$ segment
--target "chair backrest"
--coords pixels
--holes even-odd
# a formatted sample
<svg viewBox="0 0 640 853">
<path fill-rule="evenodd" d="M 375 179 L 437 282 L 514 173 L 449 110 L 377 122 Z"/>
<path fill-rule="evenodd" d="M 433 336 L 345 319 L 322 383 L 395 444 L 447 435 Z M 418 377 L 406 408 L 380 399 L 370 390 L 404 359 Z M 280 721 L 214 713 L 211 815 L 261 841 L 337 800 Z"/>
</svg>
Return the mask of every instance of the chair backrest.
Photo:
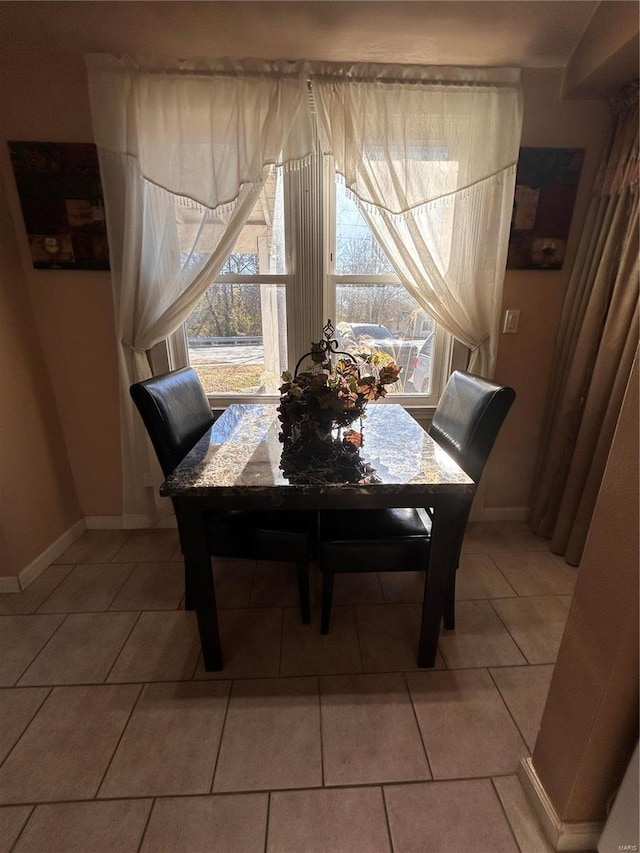
<svg viewBox="0 0 640 853">
<path fill-rule="evenodd" d="M 480 377 L 461 371 L 454 371 L 449 379 L 435 411 L 429 433 L 456 461 L 477 485 L 486 462 L 505 418 L 516 396 L 513 388 L 499 385 Z"/>
<path fill-rule="evenodd" d="M 183 368 L 130 386 L 130 393 L 142 417 L 165 476 L 169 475 L 203 435 L 214 420 L 207 398 L 197 375 L 192 368 Z"/>
</svg>

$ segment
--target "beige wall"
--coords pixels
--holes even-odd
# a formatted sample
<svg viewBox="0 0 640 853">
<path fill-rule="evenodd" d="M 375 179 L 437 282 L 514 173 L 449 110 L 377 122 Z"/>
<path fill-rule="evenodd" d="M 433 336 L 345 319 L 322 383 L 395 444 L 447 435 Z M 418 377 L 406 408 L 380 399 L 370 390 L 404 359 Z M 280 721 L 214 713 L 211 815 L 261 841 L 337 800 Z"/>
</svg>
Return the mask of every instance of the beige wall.
<svg viewBox="0 0 640 853">
<path fill-rule="evenodd" d="M 638 532 L 639 493 L 638 358 L 627 390 L 581 563 L 581 567 L 533 756 L 535 770 L 562 821 L 596 821 L 606 818 L 607 800 L 619 783 L 638 738 L 638 616 L 639 546 Z"/>
<path fill-rule="evenodd" d="M 25 279 L 16 248 L 15 233 L 6 203 L 3 182 L 0 174 L 0 341 L 0 494 L 0 577 L 15 576 L 82 516 L 78 501 L 45 359 L 35 325 Z"/>
<path fill-rule="evenodd" d="M 0 3 L 0 99 L 3 105 L 0 120 L 0 171 L 4 176 L 18 240 L 6 236 L 13 253 L 20 252 L 27 290 L 55 396 L 46 400 L 47 409 L 59 416 L 82 516 L 118 516 L 120 507 L 116 360 L 109 273 L 33 271 L 26 252 L 26 240 L 5 140 L 90 141 L 92 137 L 83 55 L 88 52 L 165 52 L 175 56 L 216 55 L 420 62 L 443 61 L 428 26 L 416 26 L 430 4 L 369 4 L 363 20 L 361 3 L 283 3 L 276 20 L 265 4 L 155 3 Z M 505 306 L 521 309 L 520 333 L 501 338 L 497 377 L 514 385 L 519 394 L 486 474 L 485 505 L 498 508 L 527 506 L 556 328 L 568 277 L 568 263 L 562 272 L 512 271 L 506 275 Z M 586 147 L 587 155 L 569 251 L 572 256 L 609 117 L 606 104 L 598 101 L 559 102 L 561 73 L 550 69 L 524 72 L 525 114 L 523 145 Z M 474 33 L 491 33 L 485 4 L 470 4 Z M 14 275 L 17 259 L 11 268 L 4 255 L 0 260 L 0 280 Z M 504 38 L 495 41 L 502 51 L 508 49 Z M 74 490 L 67 481 L 60 480 L 60 488 Z M 435 4 L 446 14 L 447 4 Z M 461 36 L 458 51 L 466 44 Z"/>
</svg>

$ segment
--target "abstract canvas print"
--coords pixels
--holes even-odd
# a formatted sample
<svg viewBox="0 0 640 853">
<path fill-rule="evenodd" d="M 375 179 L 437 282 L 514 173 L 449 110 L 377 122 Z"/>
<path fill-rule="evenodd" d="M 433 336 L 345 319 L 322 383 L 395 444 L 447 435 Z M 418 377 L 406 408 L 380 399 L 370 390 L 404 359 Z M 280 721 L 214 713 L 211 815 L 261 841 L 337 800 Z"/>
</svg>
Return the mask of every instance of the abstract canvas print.
<svg viewBox="0 0 640 853">
<path fill-rule="evenodd" d="M 109 270 L 109 257 L 104 206 L 96 146 L 88 143 L 59 143 L 12 141 L 8 143 L 34 269 L 72 269 Z"/>
<path fill-rule="evenodd" d="M 562 269 L 584 156 L 584 149 L 554 148 L 521 148 L 517 169 L 515 195 L 508 254 L 507 268 L 554 270 Z"/>
</svg>

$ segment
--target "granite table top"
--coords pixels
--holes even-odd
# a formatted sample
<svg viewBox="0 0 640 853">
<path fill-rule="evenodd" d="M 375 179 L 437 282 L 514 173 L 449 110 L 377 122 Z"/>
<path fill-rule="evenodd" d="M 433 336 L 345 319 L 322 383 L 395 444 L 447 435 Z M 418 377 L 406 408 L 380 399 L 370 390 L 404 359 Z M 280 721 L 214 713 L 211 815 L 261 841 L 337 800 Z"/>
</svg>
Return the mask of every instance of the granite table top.
<svg viewBox="0 0 640 853">
<path fill-rule="evenodd" d="M 474 491 L 474 483 L 457 464 L 399 404 L 371 404 L 367 407 L 367 416 L 363 423 L 364 442 L 359 454 L 375 471 L 375 483 L 344 483 L 290 482 L 279 467 L 283 446 L 278 437 L 280 425 L 275 404 L 233 404 L 226 409 L 163 484 L 160 491 L 161 495 L 179 499 L 205 498 L 229 509 L 269 504 L 272 508 L 295 508 L 337 506 L 419 506 L 441 494 L 454 494 L 461 497 Z"/>
</svg>

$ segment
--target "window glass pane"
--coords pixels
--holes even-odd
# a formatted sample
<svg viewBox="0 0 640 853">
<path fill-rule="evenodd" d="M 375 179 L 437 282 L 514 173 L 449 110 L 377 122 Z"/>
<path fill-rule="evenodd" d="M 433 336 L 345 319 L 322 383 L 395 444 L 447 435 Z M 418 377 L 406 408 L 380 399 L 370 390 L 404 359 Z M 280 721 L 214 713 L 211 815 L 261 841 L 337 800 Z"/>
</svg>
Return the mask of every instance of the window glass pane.
<svg viewBox="0 0 640 853">
<path fill-rule="evenodd" d="M 410 393 L 432 394 L 433 352 L 436 325 L 401 284 L 388 282 L 372 283 L 347 283 L 337 280 L 335 294 L 337 335 L 341 348 L 348 350 L 366 349 L 386 351 L 403 368 L 399 381 L 390 393 Z M 389 276 L 393 269 L 354 202 L 347 194 L 342 180 L 336 176 L 336 275 L 372 275 Z"/>
<path fill-rule="evenodd" d="M 280 384 L 280 376 L 287 364 L 286 333 L 286 307 L 284 286 L 275 284 L 233 283 L 218 282 L 211 285 L 186 323 L 190 365 L 197 371 L 207 394 L 275 394 Z"/>
<path fill-rule="evenodd" d="M 343 181 L 336 177 L 335 185 L 336 197 L 336 238 L 335 271 L 337 275 L 371 275 L 389 273 L 393 274 L 393 268 L 374 237 L 352 198 L 347 194 Z"/>
<path fill-rule="evenodd" d="M 283 176 L 281 168 L 272 168 L 257 200 L 219 274 L 256 275 L 280 275 L 286 273 L 284 218 Z M 177 234 L 181 265 L 194 272 L 200 269 L 220 241 L 228 222 L 228 216 L 214 211 L 210 218 L 203 218 L 201 212 L 194 213 L 188 205 L 176 204 Z"/>
<path fill-rule="evenodd" d="M 423 311 L 401 284 L 356 284 L 336 283 L 336 317 L 337 337 L 341 347 L 347 351 L 362 349 L 387 352 L 403 368 L 397 386 L 390 389 L 391 393 L 409 393 L 430 394 L 432 387 L 433 346 L 436 326 L 434 320 Z"/>
<path fill-rule="evenodd" d="M 254 207 L 221 271 L 221 274 L 240 274 L 280 275 L 286 272 L 284 224 L 283 173 L 282 168 L 273 168 Z"/>
</svg>

